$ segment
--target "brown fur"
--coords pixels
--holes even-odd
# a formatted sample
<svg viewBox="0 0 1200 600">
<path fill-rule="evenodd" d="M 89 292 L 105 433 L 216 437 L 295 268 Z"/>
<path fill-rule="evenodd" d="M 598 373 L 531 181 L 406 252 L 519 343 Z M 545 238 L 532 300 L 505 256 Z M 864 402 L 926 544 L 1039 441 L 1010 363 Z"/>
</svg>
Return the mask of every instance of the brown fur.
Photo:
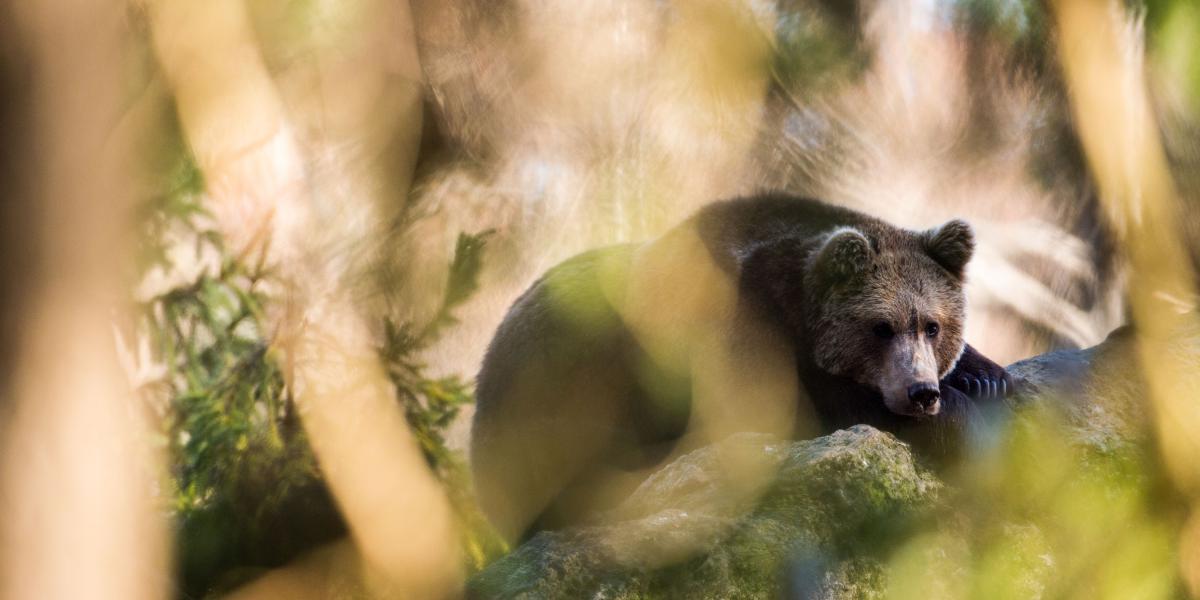
<svg viewBox="0 0 1200 600">
<path fill-rule="evenodd" d="M 929 346 L 936 368 L 925 373 L 925 382 L 934 385 L 951 370 L 964 348 L 965 305 L 962 273 L 973 246 L 969 225 L 955 221 L 925 233 L 910 232 L 877 221 L 833 232 L 812 262 L 832 262 L 836 265 L 813 264 L 808 270 L 806 307 L 809 331 L 815 332 L 813 351 L 816 364 L 827 372 L 853 379 L 882 393 L 895 412 L 903 412 L 907 399 L 903 396 L 912 381 L 889 381 L 889 376 L 904 377 L 906 371 L 890 368 L 897 359 L 910 364 L 917 353 L 903 345 Z M 890 340 L 881 339 L 871 331 L 882 324 L 897 334 Z M 820 277 L 832 269 L 838 279 L 828 282 L 820 281 Z M 936 336 L 927 336 L 925 328 L 932 323 L 939 327 Z"/>
<path fill-rule="evenodd" d="M 986 382 L 1003 376 L 1002 369 L 973 352 L 963 353 L 964 300 L 962 275 L 972 247 L 970 228 L 958 220 L 926 232 L 906 231 L 860 213 L 801 198 L 769 195 L 714 204 L 656 240 L 587 252 L 551 270 L 516 301 L 492 341 L 478 379 L 477 408 L 472 435 L 472 463 L 481 504 L 501 532 L 512 540 L 529 531 L 588 519 L 626 495 L 653 470 L 680 453 L 740 431 L 760 431 L 783 437 L 819 435 L 858 422 L 894 431 L 924 449 L 953 446 L 972 412 L 968 400 L 945 382 L 958 376 Z M 926 384 L 936 403 L 915 402 L 910 389 Z M 895 334 L 884 340 L 875 329 L 884 322 Z"/>
</svg>

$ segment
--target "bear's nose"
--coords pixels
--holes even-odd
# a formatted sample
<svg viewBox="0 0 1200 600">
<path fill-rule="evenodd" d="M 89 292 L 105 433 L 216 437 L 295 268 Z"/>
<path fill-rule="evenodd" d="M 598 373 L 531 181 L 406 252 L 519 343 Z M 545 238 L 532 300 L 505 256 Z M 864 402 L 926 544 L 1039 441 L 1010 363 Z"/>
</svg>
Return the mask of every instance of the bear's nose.
<svg viewBox="0 0 1200 600">
<path fill-rule="evenodd" d="M 929 413 L 937 403 L 940 397 L 940 392 L 937 386 L 929 383 L 917 383 L 912 385 L 908 389 L 908 394 L 909 400 L 923 411 Z"/>
</svg>

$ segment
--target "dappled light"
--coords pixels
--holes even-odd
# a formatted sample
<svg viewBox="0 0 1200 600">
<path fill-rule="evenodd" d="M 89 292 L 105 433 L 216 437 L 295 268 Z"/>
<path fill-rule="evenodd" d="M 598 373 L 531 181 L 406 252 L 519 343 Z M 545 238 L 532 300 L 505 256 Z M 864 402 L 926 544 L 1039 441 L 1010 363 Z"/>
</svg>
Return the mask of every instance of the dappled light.
<svg viewBox="0 0 1200 600">
<path fill-rule="evenodd" d="M 1200 598 L 1200 9 L 1187 0 L 687 0 L 357 0 L 350 2 L 266 0 L 18 0 L 0 9 L 0 239 L 9 263 L 0 274 L 0 530 L 0 599 L 51 598 Z"/>
</svg>

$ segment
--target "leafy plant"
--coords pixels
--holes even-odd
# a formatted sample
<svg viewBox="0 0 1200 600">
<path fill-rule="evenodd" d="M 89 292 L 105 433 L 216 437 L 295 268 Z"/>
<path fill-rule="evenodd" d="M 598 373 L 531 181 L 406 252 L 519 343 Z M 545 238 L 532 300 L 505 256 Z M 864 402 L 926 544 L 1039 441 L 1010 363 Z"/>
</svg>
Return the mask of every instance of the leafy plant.
<svg viewBox="0 0 1200 600">
<path fill-rule="evenodd" d="M 381 354 L 411 427 L 430 466 L 446 486 L 449 497 L 462 525 L 463 544 L 472 569 L 479 569 L 491 558 L 505 552 L 505 546 L 479 511 L 472 494 L 470 477 L 465 463 L 461 457 L 447 447 L 443 433 L 454 420 L 463 406 L 474 402 L 468 384 L 456 376 L 430 380 L 423 373 L 424 366 L 415 359 L 419 351 L 433 343 L 446 328 L 457 323 L 452 312 L 470 297 L 477 288 L 486 241 L 491 231 L 473 235 L 459 234 L 443 300 L 435 317 L 415 335 L 410 324 L 399 325 L 392 321 L 385 322 L 385 339 Z"/>
<path fill-rule="evenodd" d="M 229 255 L 202 204 L 203 178 L 183 152 L 180 161 L 161 182 L 162 192 L 144 203 L 140 221 L 142 289 L 138 307 L 138 335 L 156 364 L 154 381 L 141 382 L 144 389 L 160 399 L 161 430 L 172 461 L 165 500 L 178 528 L 177 547 L 181 592 L 188 597 L 241 582 L 263 569 L 283 564 L 301 552 L 344 534 L 345 526 L 321 478 L 321 472 L 297 418 L 284 374 L 262 328 L 272 275 L 262 264 Z M 462 523 L 464 549 L 474 569 L 504 548 L 474 505 L 465 461 L 446 446 L 444 431 L 472 399 L 470 385 L 459 377 L 429 378 L 416 356 L 456 321 L 452 312 L 475 291 L 487 235 L 460 235 L 441 309 L 427 326 L 386 321 L 380 355 L 427 462 L 444 484 Z"/>
</svg>

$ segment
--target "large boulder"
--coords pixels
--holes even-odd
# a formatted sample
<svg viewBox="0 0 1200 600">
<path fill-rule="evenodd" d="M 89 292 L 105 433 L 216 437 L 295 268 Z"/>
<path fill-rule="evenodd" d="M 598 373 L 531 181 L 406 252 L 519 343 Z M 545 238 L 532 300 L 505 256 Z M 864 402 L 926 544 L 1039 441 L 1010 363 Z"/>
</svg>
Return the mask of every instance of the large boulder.
<svg viewBox="0 0 1200 600">
<path fill-rule="evenodd" d="M 470 596 L 481 598 L 772 598 L 791 585 L 784 574 L 792 571 L 819 573 L 816 587 L 838 597 L 862 597 L 877 589 L 881 570 L 872 547 L 860 547 L 860 541 L 878 542 L 897 536 L 894 526 L 937 503 L 942 485 L 916 463 L 907 446 L 890 435 L 866 426 L 856 426 L 818 439 L 784 443 L 756 434 L 742 434 L 683 456 L 650 478 L 601 525 L 539 534 L 471 580 Z M 763 491 L 743 480 L 754 478 L 734 466 L 747 463 L 757 468 L 778 468 Z"/>
<path fill-rule="evenodd" d="M 1155 495 L 1154 464 L 1131 334 L 1123 329 L 1095 348 L 1048 353 L 1008 367 L 1024 389 L 966 459 L 968 468 L 946 474 L 948 486 L 923 468 L 906 446 L 889 434 L 861 425 L 808 441 L 781 441 L 755 434 L 742 434 L 683 456 L 654 474 L 625 503 L 593 525 L 540 533 L 471 579 L 468 594 L 476 598 L 805 598 L 956 597 L 986 590 L 988 596 L 1022 598 L 1053 596 L 1097 584 L 1096 592 L 1123 594 L 1122 572 L 1142 586 L 1144 571 L 1158 573 L 1152 583 L 1168 593 L 1176 580 L 1171 569 L 1154 568 L 1170 561 L 1175 517 L 1165 516 Z M 1092 556 L 1089 549 L 1108 541 L 1132 549 Z"/>
</svg>

